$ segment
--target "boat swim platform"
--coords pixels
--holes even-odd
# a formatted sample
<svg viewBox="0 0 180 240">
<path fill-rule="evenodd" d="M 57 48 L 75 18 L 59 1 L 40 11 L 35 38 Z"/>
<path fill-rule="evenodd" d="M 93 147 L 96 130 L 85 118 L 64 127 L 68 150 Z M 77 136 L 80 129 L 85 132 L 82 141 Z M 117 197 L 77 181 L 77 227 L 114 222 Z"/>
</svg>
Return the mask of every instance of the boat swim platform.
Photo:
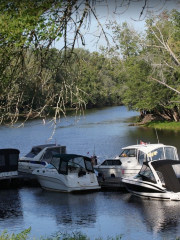
<svg viewBox="0 0 180 240">
<path fill-rule="evenodd" d="M 121 177 L 108 177 L 104 179 L 103 178 L 98 176 L 97 178 L 98 180 L 99 185 L 100 185 L 102 190 L 125 190 L 126 188 L 124 184 L 124 183 L 121 182 Z"/>
</svg>

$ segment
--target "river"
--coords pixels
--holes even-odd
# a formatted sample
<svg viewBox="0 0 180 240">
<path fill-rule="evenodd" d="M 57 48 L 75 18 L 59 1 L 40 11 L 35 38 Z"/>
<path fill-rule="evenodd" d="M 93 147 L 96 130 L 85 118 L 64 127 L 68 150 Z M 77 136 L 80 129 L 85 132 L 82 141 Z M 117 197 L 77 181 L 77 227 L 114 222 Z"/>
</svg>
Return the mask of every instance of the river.
<svg viewBox="0 0 180 240">
<path fill-rule="evenodd" d="M 132 196 L 128 193 L 119 191 L 101 191 L 90 193 L 79 193 L 73 194 L 49 192 L 37 187 L 31 186 L 22 186 L 17 189 L 0 190 L 0 233 L 7 229 L 9 233 L 18 233 L 31 226 L 31 231 L 29 238 L 44 236 L 50 236 L 58 232 L 65 232 L 80 231 L 86 234 L 91 240 L 100 237 L 104 239 L 122 234 L 122 239 L 130 240 L 139 239 L 176 239 L 180 234 L 180 203 L 176 202 L 144 200 Z M 4 126 L 0 126 L 1 140 L 1 148 L 16 148 L 20 150 L 20 156 L 25 155 L 35 145 L 58 142 L 56 144 L 66 145 L 68 153 L 73 153 L 91 156 L 94 152 L 98 157 L 99 162 L 108 157 L 113 157 L 121 153 L 121 148 L 142 141 L 144 142 L 157 143 L 158 141 L 162 143 L 176 146 L 180 152 L 180 132 L 176 131 L 168 131 L 158 130 L 156 135 L 156 130 L 134 126 L 128 126 L 139 113 L 131 111 L 122 106 L 86 110 L 84 115 L 76 117 L 70 114 L 65 118 L 62 117 L 60 122 L 56 126 L 56 131 L 52 137 L 53 129 L 51 123 L 47 120 L 44 125 L 42 119 L 37 119 L 29 121 L 22 128 L 16 128 L 18 124 L 13 128 L 9 128 Z"/>
</svg>

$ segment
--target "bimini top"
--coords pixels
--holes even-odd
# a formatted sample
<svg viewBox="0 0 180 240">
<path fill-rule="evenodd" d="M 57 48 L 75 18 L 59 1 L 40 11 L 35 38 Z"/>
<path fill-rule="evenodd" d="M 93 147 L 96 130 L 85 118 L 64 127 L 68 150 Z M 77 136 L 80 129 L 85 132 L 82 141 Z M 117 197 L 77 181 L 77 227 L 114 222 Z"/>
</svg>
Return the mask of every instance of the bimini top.
<svg viewBox="0 0 180 240">
<path fill-rule="evenodd" d="M 151 162 L 152 167 L 154 168 L 156 172 L 160 172 L 162 173 L 166 188 L 167 188 L 167 190 L 175 192 L 180 192 L 180 183 L 175 173 L 173 167 L 172 169 L 172 165 L 180 164 L 180 161 L 175 160 L 171 160 L 165 159 L 167 160 L 159 160 Z M 146 163 L 145 163 L 146 165 L 148 164 Z"/>
<path fill-rule="evenodd" d="M 93 167 L 91 163 L 91 158 L 85 156 L 74 154 L 57 154 L 53 155 L 52 159 L 50 163 L 50 164 L 54 166 L 60 174 L 63 174 L 68 175 L 68 169 L 70 168 L 79 169 L 83 168 L 90 172 L 93 172 L 94 174 L 94 170 Z"/>
<path fill-rule="evenodd" d="M 87 160 L 91 161 L 91 158 L 81 155 L 75 154 L 56 154 L 51 157 L 59 158 L 64 161 L 70 161 L 72 159 L 81 157 Z"/>
</svg>

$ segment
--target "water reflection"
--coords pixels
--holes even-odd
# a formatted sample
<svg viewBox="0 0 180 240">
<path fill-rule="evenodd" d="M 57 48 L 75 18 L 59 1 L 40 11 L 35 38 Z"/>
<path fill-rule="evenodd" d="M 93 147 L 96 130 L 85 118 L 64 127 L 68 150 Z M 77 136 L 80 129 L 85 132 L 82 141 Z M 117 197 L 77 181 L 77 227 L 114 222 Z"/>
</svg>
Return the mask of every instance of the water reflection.
<svg viewBox="0 0 180 240">
<path fill-rule="evenodd" d="M 64 225 L 68 228 L 74 229 L 78 228 L 87 227 L 93 227 L 96 222 L 96 200 L 95 202 L 96 197 L 96 193 L 75 193 L 73 194 L 50 192 L 43 190 L 35 194 L 35 195 L 38 199 L 38 201 L 40 201 L 42 207 L 48 209 L 49 212 L 53 212 L 56 220 L 56 224 L 59 225 Z"/>
<path fill-rule="evenodd" d="M 140 214 L 140 218 L 142 221 L 142 223 L 145 223 L 148 232 L 152 232 L 153 234 L 157 236 L 159 234 L 164 237 L 168 239 L 173 239 L 173 235 L 176 236 L 180 235 L 180 220 L 179 218 L 180 206 L 179 202 L 173 201 L 164 201 L 148 200 L 136 197 L 136 196 L 131 195 L 127 201 L 128 203 L 131 207 L 135 207 L 139 214 Z"/>
<path fill-rule="evenodd" d="M 23 216 L 23 214 L 21 206 L 21 200 L 19 196 L 19 191 L 17 190 L 1 190 L 1 194 L 0 209 L 0 221 L 4 221 L 6 219 L 21 217 Z"/>
</svg>

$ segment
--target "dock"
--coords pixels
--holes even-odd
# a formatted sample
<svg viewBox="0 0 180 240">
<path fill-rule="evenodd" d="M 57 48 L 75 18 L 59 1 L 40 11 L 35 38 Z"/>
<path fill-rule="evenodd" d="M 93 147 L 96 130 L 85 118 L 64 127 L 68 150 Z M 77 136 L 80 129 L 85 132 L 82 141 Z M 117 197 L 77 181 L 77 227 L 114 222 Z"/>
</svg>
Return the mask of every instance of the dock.
<svg viewBox="0 0 180 240">
<path fill-rule="evenodd" d="M 126 189 L 124 183 L 121 182 L 121 178 L 119 177 L 110 177 L 103 179 L 103 178 L 98 176 L 97 178 L 99 183 L 99 184 L 103 190 L 107 190 L 105 189 L 112 190 L 124 190 Z"/>
</svg>

